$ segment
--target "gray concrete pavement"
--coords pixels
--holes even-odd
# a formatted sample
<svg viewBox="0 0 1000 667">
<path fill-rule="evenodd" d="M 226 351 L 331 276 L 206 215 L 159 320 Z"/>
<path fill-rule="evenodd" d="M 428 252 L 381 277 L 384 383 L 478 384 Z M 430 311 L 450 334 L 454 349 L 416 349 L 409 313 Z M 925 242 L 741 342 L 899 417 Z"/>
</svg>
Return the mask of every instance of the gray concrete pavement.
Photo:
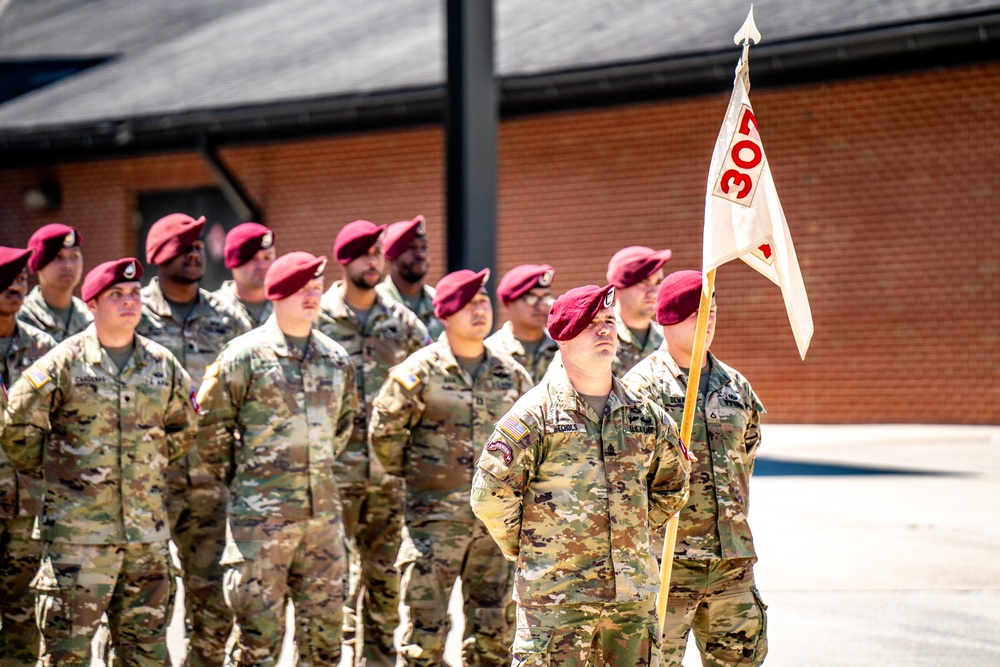
<svg viewBox="0 0 1000 667">
<path fill-rule="evenodd" d="M 758 585 L 769 608 L 770 667 L 946 666 L 951 667 L 1000 665 L 1000 442 L 1000 427 L 932 426 L 814 426 L 766 425 L 752 488 L 751 520 L 760 560 L 757 567 Z M 460 665 L 458 635 L 453 629 L 447 656 L 451 665 Z M 692 643 L 684 664 L 689 667 L 701 664 Z M 172 648 L 178 648 L 178 626 L 174 623 Z"/>
<path fill-rule="evenodd" d="M 770 654 L 766 664 L 773 667 L 796 666 L 922 665 L 973 666 L 1000 665 L 1000 494 L 1000 427 L 884 426 L 766 426 L 752 488 L 751 520 L 759 556 L 756 579 L 769 607 Z"/>
</svg>

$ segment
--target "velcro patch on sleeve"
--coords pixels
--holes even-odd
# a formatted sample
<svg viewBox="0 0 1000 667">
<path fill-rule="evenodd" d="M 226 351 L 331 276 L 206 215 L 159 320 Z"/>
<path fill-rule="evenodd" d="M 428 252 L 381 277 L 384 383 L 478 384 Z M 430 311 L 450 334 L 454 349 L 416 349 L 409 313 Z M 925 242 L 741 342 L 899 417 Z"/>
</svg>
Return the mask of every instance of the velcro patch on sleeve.
<svg viewBox="0 0 1000 667">
<path fill-rule="evenodd" d="M 414 389 L 420 382 L 420 379 L 412 373 L 404 368 L 396 368 L 392 374 L 394 379 L 402 385 L 405 389 L 410 390 Z"/>
<path fill-rule="evenodd" d="M 498 425 L 498 429 L 503 433 L 509 437 L 515 442 L 519 442 L 528 434 L 529 430 L 525 424 L 515 417 L 511 416 L 506 416 Z"/>
<path fill-rule="evenodd" d="M 52 380 L 50 376 L 43 370 L 36 365 L 31 365 L 23 374 L 26 379 L 37 389 L 40 389 Z"/>
<path fill-rule="evenodd" d="M 501 452 L 505 464 L 509 466 L 513 460 L 513 450 L 507 443 L 500 440 L 494 441 L 487 444 L 486 449 L 489 451 L 497 451 Z"/>
</svg>

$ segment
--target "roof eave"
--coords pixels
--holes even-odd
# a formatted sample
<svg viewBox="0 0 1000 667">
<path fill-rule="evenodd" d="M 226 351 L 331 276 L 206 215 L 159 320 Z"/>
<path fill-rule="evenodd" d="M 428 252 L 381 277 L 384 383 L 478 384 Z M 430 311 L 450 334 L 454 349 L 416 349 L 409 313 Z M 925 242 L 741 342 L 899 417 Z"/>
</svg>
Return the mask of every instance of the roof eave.
<svg viewBox="0 0 1000 667">
<path fill-rule="evenodd" d="M 215 144 L 257 143 L 437 123 L 442 119 L 444 86 L 434 86 L 282 102 L 244 107 L 206 110 L 51 127 L 0 130 L 0 152 L 7 167 L 173 150 L 194 150 L 207 136 Z M 924 68 L 950 64 L 1000 59 L 1000 12 L 758 46 L 751 50 L 754 87 L 761 88 Z M 735 47 L 724 52 L 696 53 L 672 58 L 502 78 L 499 84 L 502 117 L 645 100 L 677 98 L 722 91 L 730 87 L 739 50 Z"/>
</svg>

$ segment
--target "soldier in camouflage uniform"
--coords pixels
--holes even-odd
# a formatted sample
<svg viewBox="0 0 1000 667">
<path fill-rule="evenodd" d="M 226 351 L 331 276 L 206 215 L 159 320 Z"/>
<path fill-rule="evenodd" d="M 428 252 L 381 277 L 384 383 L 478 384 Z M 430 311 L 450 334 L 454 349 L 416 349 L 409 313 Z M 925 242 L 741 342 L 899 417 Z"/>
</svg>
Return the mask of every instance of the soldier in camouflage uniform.
<svg viewBox="0 0 1000 667">
<path fill-rule="evenodd" d="M 430 342 L 426 328 L 410 310 L 379 295 L 375 288 L 383 278 L 384 262 L 381 241 L 384 228 L 367 221 L 355 221 L 347 225 L 337 234 L 333 255 L 343 267 L 344 279 L 333 284 L 323 297 L 322 310 L 315 327 L 348 350 L 356 370 L 360 404 L 350 442 L 334 466 L 344 507 L 344 523 L 351 561 L 350 589 L 345 607 L 345 642 L 354 646 L 354 657 L 369 666 L 395 664 L 394 632 L 398 624 L 399 571 L 395 564 L 400 544 L 403 515 L 403 480 L 386 475 L 377 458 L 371 454 L 367 434 L 372 401 L 388 376 L 390 368 Z M 360 612 L 364 636 L 363 649 L 355 636 L 362 631 L 357 618 Z"/>
<path fill-rule="evenodd" d="M 400 652 L 407 665 L 433 667 L 444 664 L 444 649 L 449 628 L 448 603 L 456 576 L 461 576 L 465 605 L 464 665 L 500 666 L 510 662 L 509 637 L 514 611 L 511 601 L 512 569 L 481 522 L 474 517 L 468 504 L 475 464 L 482 445 L 495 423 L 533 383 L 522 367 L 506 354 L 490 352 L 482 343 L 492 327 L 492 307 L 484 285 L 490 272 L 462 270 L 445 276 L 436 286 L 435 314 L 443 323 L 446 332 L 434 344 L 417 352 L 396 367 L 374 401 L 370 430 L 371 445 L 389 474 L 406 479 L 405 536 L 397 563 L 402 571 L 401 596 L 409 612 Z"/>
<path fill-rule="evenodd" d="M 472 510 L 483 521 L 507 558 L 517 563 L 514 594 L 518 604 L 513 665 L 582 667 L 587 664 L 628 667 L 656 664 L 659 654 L 659 628 L 654 610 L 659 571 L 650 550 L 651 531 L 659 530 L 685 502 L 690 466 L 672 420 L 653 403 L 627 390 L 610 372 L 616 349 L 613 286 L 572 289 L 555 301 L 548 322 L 549 333 L 559 343 L 564 365 L 551 369 L 542 382 L 524 395 L 498 424 L 480 457 L 471 495 Z"/>
<path fill-rule="evenodd" d="M 431 338 L 436 340 L 443 331 L 442 323 L 434 314 L 433 299 L 435 295 L 435 289 L 425 284 L 425 278 L 430 266 L 428 241 L 426 235 L 426 223 L 423 215 L 419 215 L 412 220 L 398 222 L 388 226 L 383 241 L 385 259 L 389 264 L 389 276 L 375 288 L 384 299 L 402 304 L 415 313 L 428 330 Z"/>
<path fill-rule="evenodd" d="M 81 292 L 96 321 L 82 333 L 70 337 L 28 368 L 11 389 L 0 443 L 17 471 L 44 485 L 44 508 L 39 522 L 44 555 L 33 585 L 38 593 L 38 620 L 45 650 L 40 665 L 90 665 L 90 643 L 103 613 L 107 612 L 119 662 L 125 665 L 161 666 L 166 661 L 167 610 L 173 587 L 168 544 L 170 533 L 163 489 L 168 465 L 179 460 L 194 444 L 195 417 L 188 375 L 164 347 L 133 333 L 141 314 L 140 288 L 141 264 L 130 258 L 101 264 L 88 274 Z"/>
<path fill-rule="evenodd" d="M 617 301 L 615 308 L 618 339 L 618 352 L 613 371 L 616 377 L 621 378 L 637 363 L 659 347 L 663 339 L 659 325 L 652 321 L 655 311 L 657 288 L 664 275 L 662 267 L 672 254 L 670 250 L 655 251 L 645 246 L 631 246 L 618 251 L 610 260 L 607 271 L 608 282 L 616 287 Z"/>
<path fill-rule="evenodd" d="M 340 660 L 347 567 L 341 505 L 333 469 L 334 460 L 346 446 L 358 408 L 355 372 L 345 349 L 311 327 L 319 311 L 326 258 L 295 251 L 275 261 L 266 275 L 266 292 L 275 312 L 261 327 L 230 342 L 208 370 L 198 395 L 201 415 L 199 445 L 204 461 L 230 488 L 228 516 L 232 536 L 222 562 L 231 569 L 226 577 L 227 593 L 239 627 L 240 665 L 276 665 L 285 628 L 285 609 L 289 597 L 294 601 L 300 665 L 337 666 Z"/>
<path fill-rule="evenodd" d="M 38 568 L 42 553 L 41 542 L 32 538 L 34 523 L 41 507 L 42 489 L 29 478 L 16 473 L 6 456 L 0 450 L 0 667 L 33 667 L 38 657 L 40 636 L 35 621 L 33 592 L 29 584 Z M 15 318 L 27 292 L 27 273 L 25 267 L 33 251 L 0 247 L 0 367 L 0 412 L 6 407 L 7 388 L 12 386 L 24 370 L 56 345 L 53 337 Z"/>
<path fill-rule="evenodd" d="M 767 652 L 766 609 L 754 584 L 753 567 L 756 557 L 751 532 L 747 521 L 750 477 L 760 439 L 759 417 L 765 411 L 746 378 L 707 352 L 714 334 L 716 305 L 713 299 L 690 447 L 697 460 L 692 467 L 690 500 L 680 513 L 666 619 L 663 629 L 664 664 L 681 666 L 689 631 L 692 627 L 704 666 L 761 665 Z M 701 271 L 680 271 L 667 276 L 658 294 L 657 319 L 664 326 L 665 344 L 628 373 L 623 383 L 661 405 L 675 420 L 682 418 L 702 283 Z M 654 554 L 662 555 L 662 535 L 654 546 Z"/>
<path fill-rule="evenodd" d="M 92 315 L 84 302 L 73 296 L 73 291 L 83 278 L 83 259 L 80 245 L 82 241 L 80 234 L 75 228 L 60 224 L 49 224 L 38 229 L 29 239 L 28 248 L 34 252 L 28 261 L 28 268 L 36 274 L 39 283 L 28 295 L 18 315 L 18 319 L 46 332 L 58 342 L 85 329 L 92 320 Z"/>
<path fill-rule="evenodd" d="M 485 343 L 491 350 L 508 354 L 524 367 L 536 384 L 543 377 L 558 348 L 545 329 L 548 313 L 553 301 L 551 287 L 554 271 L 549 265 L 521 265 L 507 272 L 498 285 L 497 294 L 502 303 L 506 306 L 509 319 L 502 328 L 486 339 Z"/>
<path fill-rule="evenodd" d="M 264 283 L 267 271 L 276 258 L 273 232 L 268 228 L 255 222 L 247 222 L 233 228 L 227 233 L 224 248 L 225 265 L 232 271 L 233 279 L 225 282 L 214 294 L 225 305 L 241 314 L 254 327 L 260 326 L 270 315 L 272 311 L 271 301 L 265 297 Z"/>
<path fill-rule="evenodd" d="M 157 267 L 157 274 L 142 291 L 142 320 L 136 332 L 168 348 L 188 372 L 196 389 L 201 383 L 205 368 L 214 360 L 227 342 L 250 329 L 250 323 L 225 305 L 213 294 L 198 287 L 206 267 L 204 245 L 200 238 L 206 220 L 177 213 L 162 218 L 151 227 L 146 242 L 147 263 Z M 174 539 L 183 568 L 184 595 L 189 645 L 188 664 L 196 667 L 220 665 L 224 658 L 226 640 L 232 628 L 232 614 L 225 602 L 222 581 L 224 570 L 220 562 L 226 539 L 225 512 L 227 493 L 225 486 L 205 469 L 195 449 L 186 457 L 182 465 L 174 468 L 169 479 L 169 508 Z"/>
</svg>

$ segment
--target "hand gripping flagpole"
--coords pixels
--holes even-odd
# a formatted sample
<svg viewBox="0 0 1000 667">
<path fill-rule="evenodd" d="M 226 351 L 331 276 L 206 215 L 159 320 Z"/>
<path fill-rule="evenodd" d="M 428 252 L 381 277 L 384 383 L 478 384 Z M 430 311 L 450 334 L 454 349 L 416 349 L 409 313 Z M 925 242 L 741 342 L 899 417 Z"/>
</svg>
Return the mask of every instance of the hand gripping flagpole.
<svg viewBox="0 0 1000 667">
<path fill-rule="evenodd" d="M 706 272 L 701 296 L 691 358 L 680 433 L 681 441 L 690 446 L 693 423 L 696 407 L 700 373 L 705 352 L 707 331 L 716 274 L 716 268 Z M 679 515 L 679 510 L 669 520 L 667 525 L 661 562 L 660 583 L 660 592 L 657 598 L 657 616 L 662 630 L 666 615 L 673 558 L 676 543 Z M 752 4 L 748 17 L 734 37 L 735 44 L 743 46 L 740 67 L 747 62 L 750 42 L 759 43 L 761 37 L 754 23 Z"/>
</svg>

